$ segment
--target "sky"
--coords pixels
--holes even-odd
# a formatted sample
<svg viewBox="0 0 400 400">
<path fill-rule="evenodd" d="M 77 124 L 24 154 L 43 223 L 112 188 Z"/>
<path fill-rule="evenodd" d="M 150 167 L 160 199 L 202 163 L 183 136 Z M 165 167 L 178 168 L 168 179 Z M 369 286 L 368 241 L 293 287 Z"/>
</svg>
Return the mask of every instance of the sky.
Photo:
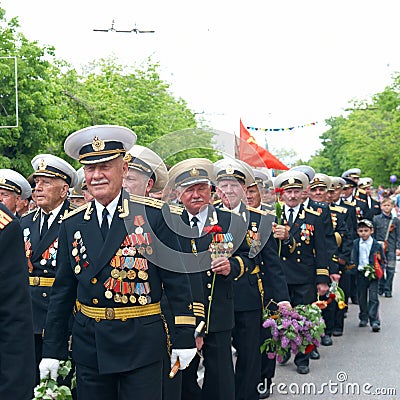
<svg viewBox="0 0 400 400">
<path fill-rule="evenodd" d="M 321 146 L 319 136 L 328 129 L 324 122 L 328 118 L 345 114 L 353 99 L 364 100 L 391 84 L 393 75 L 400 71 L 400 53 L 398 49 L 400 26 L 398 19 L 400 7 L 397 0 L 338 0 L 334 1 L 314 0 L 251 0 L 236 2 L 225 0 L 205 0 L 198 2 L 187 0 L 79 0 L 0 0 L 0 6 L 6 10 L 6 18 L 17 16 L 23 33 L 31 40 L 55 47 L 57 57 L 67 60 L 78 69 L 94 59 L 115 56 L 123 65 L 141 65 L 150 57 L 153 62 L 160 62 L 162 79 L 171 84 L 173 96 L 183 98 L 194 113 L 215 129 L 238 134 L 240 118 L 246 127 L 260 128 L 251 132 L 263 147 L 266 142 L 272 154 L 281 149 L 296 152 L 297 157 L 307 161 Z M 130 29 L 134 27 L 145 30 L 155 30 L 152 34 L 94 32 L 93 29 L 109 29 L 113 20 L 115 29 Z M 265 129 L 296 127 L 289 131 L 269 132 Z"/>
</svg>

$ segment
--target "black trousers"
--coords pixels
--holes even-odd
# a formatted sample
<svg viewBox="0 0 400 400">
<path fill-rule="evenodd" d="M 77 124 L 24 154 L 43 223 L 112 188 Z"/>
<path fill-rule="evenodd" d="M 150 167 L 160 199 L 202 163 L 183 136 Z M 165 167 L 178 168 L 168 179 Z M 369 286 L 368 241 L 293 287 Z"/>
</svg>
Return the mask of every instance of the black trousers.
<svg viewBox="0 0 400 400">
<path fill-rule="evenodd" d="M 103 400 L 121 400 L 144 399 L 161 400 L 162 396 L 162 361 L 161 361 L 127 372 L 111 374 L 99 374 L 97 370 L 84 366 L 80 364 L 76 365 L 77 387 L 78 400 L 86 400 L 90 399 Z"/>
<path fill-rule="evenodd" d="M 310 304 L 317 300 L 317 291 L 315 282 L 311 283 L 303 284 L 288 284 L 288 288 L 292 306 L 294 307 L 301 304 Z M 307 366 L 309 365 L 310 354 L 298 353 L 295 357 L 294 361 L 295 365 L 300 366 L 302 365 Z"/>
<path fill-rule="evenodd" d="M 182 371 L 182 400 L 234 400 L 235 394 L 234 373 L 231 348 L 231 330 L 219 332 L 210 332 L 205 336 L 202 351 L 204 357 L 203 362 L 205 370 L 203 384 L 201 390 L 197 382 L 197 371 L 200 359 L 198 355 L 191 362 L 188 368 Z"/>
<path fill-rule="evenodd" d="M 235 312 L 235 326 L 232 332 L 232 343 L 237 352 L 237 359 L 235 367 L 235 400 L 257 400 L 259 396 L 257 386 L 261 380 L 261 357 L 260 348 L 262 316 L 261 310 L 256 310 Z"/>
</svg>

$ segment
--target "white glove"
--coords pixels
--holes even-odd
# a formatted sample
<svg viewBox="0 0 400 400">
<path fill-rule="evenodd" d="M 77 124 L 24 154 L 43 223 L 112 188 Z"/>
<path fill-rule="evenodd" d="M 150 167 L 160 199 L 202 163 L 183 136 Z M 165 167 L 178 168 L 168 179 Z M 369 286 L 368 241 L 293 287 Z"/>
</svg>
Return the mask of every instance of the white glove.
<svg viewBox="0 0 400 400">
<path fill-rule="evenodd" d="M 171 353 L 171 369 L 173 366 L 179 357 L 180 365 L 179 369 L 182 370 L 188 367 L 190 363 L 196 354 L 196 348 L 191 348 L 189 349 L 173 349 Z"/>
<path fill-rule="evenodd" d="M 39 364 L 40 378 L 41 379 L 48 377 L 50 374 L 50 378 L 56 380 L 58 376 L 58 371 L 60 363 L 60 361 L 56 359 L 48 358 L 43 358 Z"/>
</svg>

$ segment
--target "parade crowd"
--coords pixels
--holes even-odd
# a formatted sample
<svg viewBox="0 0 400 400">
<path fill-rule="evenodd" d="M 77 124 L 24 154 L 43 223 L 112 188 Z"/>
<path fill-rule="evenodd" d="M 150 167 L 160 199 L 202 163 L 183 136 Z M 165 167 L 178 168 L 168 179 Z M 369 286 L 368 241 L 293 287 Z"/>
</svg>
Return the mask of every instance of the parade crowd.
<svg viewBox="0 0 400 400">
<path fill-rule="evenodd" d="M 83 164 L 77 171 L 67 161 L 51 154 L 39 154 L 32 159 L 32 174 L 26 178 L 12 169 L 0 169 L 0 274 L 2 285 L 0 293 L 0 400 L 26 400 L 35 398 L 37 385 L 47 376 L 68 387 L 77 379 L 72 398 L 82 400 L 129 400 L 133 399 L 170 400 L 255 400 L 269 397 L 277 362 L 285 365 L 292 356 L 297 374 L 308 374 L 315 360 L 324 359 L 323 346 L 334 345 L 335 337 L 344 335 L 349 302 L 359 305 L 359 327 L 380 333 L 379 296 L 392 297 L 396 260 L 400 255 L 400 224 L 397 214 L 400 202 L 388 191 L 373 192 L 373 179 L 363 176 L 358 168 L 347 170 L 340 176 L 329 176 L 306 165 L 296 166 L 272 178 L 267 169 L 256 169 L 239 160 L 226 158 L 213 162 L 205 158 L 189 158 L 170 167 L 151 149 L 136 144 L 136 134 L 124 126 L 96 125 L 73 132 L 64 142 L 65 155 Z M 282 359 L 260 352 L 260 347 L 272 332 L 262 326 L 265 307 L 273 314 L 297 305 L 321 304 L 325 328 L 320 344 L 303 353 L 288 351 Z M 60 360 L 72 360 L 73 368 L 66 377 L 59 376 Z M 338 286 L 344 293 L 343 302 L 330 301 L 332 292 Z M 257 389 L 262 381 L 268 383 L 262 393 Z"/>
</svg>

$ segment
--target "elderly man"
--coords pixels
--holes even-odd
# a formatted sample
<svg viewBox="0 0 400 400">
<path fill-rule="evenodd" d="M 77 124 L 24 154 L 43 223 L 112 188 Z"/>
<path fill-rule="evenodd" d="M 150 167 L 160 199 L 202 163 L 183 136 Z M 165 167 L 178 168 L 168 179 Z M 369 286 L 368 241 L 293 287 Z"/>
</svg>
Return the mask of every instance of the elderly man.
<svg viewBox="0 0 400 400">
<path fill-rule="evenodd" d="M 0 169 L 0 202 L 4 204 L 18 219 L 22 216 L 23 211 L 20 207 L 20 213 L 17 212 L 19 206 L 19 202 L 23 201 L 29 203 L 29 197 L 31 196 L 32 192 L 29 182 L 25 179 L 22 175 L 15 171 L 10 169 Z"/>
<path fill-rule="evenodd" d="M 284 204 L 282 215 L 283 219 L 282 224 L 274 226 L 274 236 L 282 242 L 281 257 L 289 291 L 291 301 L 294 306 L 301 304 L 310 304 L 317 299 L 317 294 L 324 295 L 328 290 L 330 281 L 328 268 L 330 260 L 326 250 L 326 233 L 325 224 L 321 217 L 322 211 L 316 211 L 305 206 L 302 201 L 302 194 L 308 183 L 308 176 L 299 171 L 290 170 L 278 175 L 274 183 L 276 188 L 280 188 L 284 190 L 282 197 Z M 294 361 L 297 367 L 297 373 L 304 374 L 309 374 L 309 354 L 298 353 Z M 282 362 L 287 362 L 291 353 Z"/>
<path fill-rule="evenodd" d="M 42 334 L 45 324 L 50 297 L 57 267 L 58 237 L 61 219 L 69 210 L 70 205 L 67 196 L 69 188 L 76 184 L 77 178 L 75 169 L 63 159 L 49 154 L 39 154 L 31 160 L 34 171 L 33 176 L 36 187 L 36 200 L 38 208 L 21 218 L 21 224 L 25 245 L 25 252 L 28 264 L 31 293 L 35 339 L 36 362 L 38 367 L 42 354 Z M 35 382 L 39 383 L 39 371 L 37 368 L 37 378 Z"/>
<path fill-rule="evenodd" d="M 59 264 L 44 335 L 43 358 L 40 365 L 41 374 L 56 376 L 60 359 L 65 359 L 67 355 L 65 340 L 68 333 L 68 317 L 76 302 L 77 308 L 73 329 L 72 355 L 76 365 L 77 389 L 78 398 L 124 400 L 135 398 L 161 399 L 162 361 L 165 345 L 165 334 L 161 315 L 160 300 L 163 288 L 168 297 L 173 310 L 176 338 L 171 354 L 171 363 L 185 369 L 195 354 L 194 331 L 195 319 L 189 306 L 192 302 L 189 281 L 185 274 L 174 272 L 173 268 L 183 270 L 179 265 L 174 253 L 176 236 L 168 228 L 162 214 L 162 203 L 154 199 L 128 195 L 122 188 L 123 178 L 127 176 L 128 164 L 123 158 L 126 152 L 135 143 L 136 135 L 128 128 L 110 125 L 100 125 L 86 128 L 71 134 L 64 143 L 65 153 L 83 163 L 86 181 L 94 200 L 68 214 L 61 224 L 59 246 Z"/>
<path fill-rule="evenodd" d="M 217 209 L 210 205 L 211 191 L 211 181 L 214 176 L 214 168 L 211 161 L 199 157 L 181 161 L 170 169 L 170 181 L 176 189 L 179 200 L 185 208 L 179 211 L 178 206 L 171 206 L 172 214 L 178 217 L 173 221 L 179 235 L 182 252 L 186 263 L 189 267 L 194 297 L 193 308 L 200 324 L 201 320 L 206 323 L 206 334 L 197 338 L 197 348 L 203 351 L 205 372 L 202 390 L 197 384 L 197 369 L 200 360 L 197 356 L 187 371 L 183 371 L 183 384 L 182 399 L 212 399 L 231 400 L 235 399 L 234 376 L 231 349 L 231 331 L 234 325 L 233 290 L 232 281 L 240 272 L 243 261 L 242 255 L 247 256 L 250 247 L 243 241 L 246 230 L 246 223 L 242 218 L 226 210 Z M 213 228 L 216 233 L 212 233 Z"/>
<path fill-rule="evenodd" d="M 234 280 L 234 306 L 235 326 L 232 333 L 233 345 L 237 351 L 237 360 L 235 370 L 235 400 L 249 400 L 268 397 L 270 388 L 275 371 L 275 360 L 266 360 L 266 356 L 261 357 L 259 350 L 260 343 L 266 339 L 267 331 L 260 328 L 262 323 L 262 312 L 268 301 L 272 299 L 281 306 L 290 306 L 287 286 L 278 256 L 276 242 L 270 234 L 274 220 L 274 214 L 267 210 L 260 210 L 258 202 L 252 202 L 253 206 L 247 205 L 242 201 L 246 196 L 246 188 L 257 186 L 253 171 L 249 165 L 239 160 L 225 160 L 215 162 L 216 184 L 216 190 L 221 199 L 222 209 L 234 210 L 244 217 L 247 222 L 246 240 L 251 246 L 250 254 L 255 266 L 245 260 L 241 272 Z M 262 392 L 258 393 L 257 388 L 260 381 L 265 382 Z"/>
<path fill-rule="evenodd" d="M 275 209 L 275 199 L 272 182 L 267 174 L 258 169 L 253 169 L 254 181 L 251 185 L 247 187 L 246 194 L 247 204 L 254 208 L 271 211 Z M 272 190 L 272 196 L 271 193 L 271 188 Z M 267 200 L 267 202 L 264 201 Z"/>
</svg>

